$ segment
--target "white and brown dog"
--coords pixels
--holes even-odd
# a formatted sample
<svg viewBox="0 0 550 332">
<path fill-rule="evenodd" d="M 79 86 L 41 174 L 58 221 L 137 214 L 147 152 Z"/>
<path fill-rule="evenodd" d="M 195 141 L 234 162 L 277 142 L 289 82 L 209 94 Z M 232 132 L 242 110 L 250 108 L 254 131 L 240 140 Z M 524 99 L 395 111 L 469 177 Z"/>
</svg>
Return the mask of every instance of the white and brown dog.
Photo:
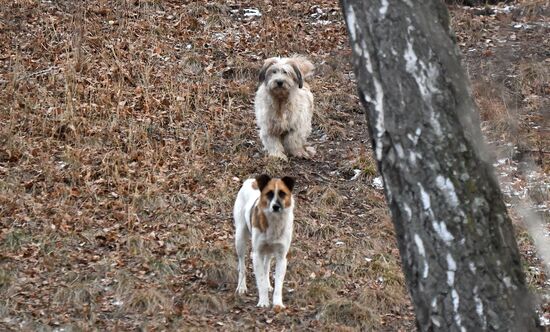
<svg viewBox="0 0 550 332">
<path fill-rule="evenodd" d="M 315 153 L 315 148 L 306 145 L 306 141 L 311 132 L 311 123 L 313 112 L 313 96 L 305 79 L 313 75 L 314 65 L 308 60 L 300 55 L 288 58 L 273 57 L 265 60 L 259 76 L 260 84 L 256 93 L 254 102 L 255 114 L 261 140 L 265 148 L 270 156 L 287 159 L 285 152 L 293 156 L 304 158 L 311 158 Z"/>
<path fill-rule="evenodd" d="M 271 178 L 267 175 L 261 175 L 254 179 L 246 180 L 238 193 L 234 207 L 235 237 L 235 242 L 238 259 L 238 283 L 236 291 L 240 295 L 247 291 L 245 258 L 247 254 L 247 245 L 250 238 L 252 239 L 252 255 L 253 267 L 259 296 L 258 307 L 269 307 L 269 292 L 271 288 L 269 278 L 270 263 L 273 257 L 276 261 L 275 270 L 275 282 L 273 296 L 273 307 L 285 308 L 282 301 L 282 288 L 287 266 L 287 256 L 292 238 L 294 213 L 294 199 L 292 193 L 295 181 L 292 177 Z"/>
</svg>

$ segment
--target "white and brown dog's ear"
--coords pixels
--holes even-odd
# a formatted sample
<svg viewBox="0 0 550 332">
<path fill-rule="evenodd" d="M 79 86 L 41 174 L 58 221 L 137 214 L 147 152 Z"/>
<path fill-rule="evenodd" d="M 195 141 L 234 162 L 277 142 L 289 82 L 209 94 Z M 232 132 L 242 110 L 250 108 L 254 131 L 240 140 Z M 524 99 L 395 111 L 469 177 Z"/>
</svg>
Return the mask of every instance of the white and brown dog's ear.
<svg viewBox="0 0 550 332">
<path fill-rule="evenodd" d="M 269 175 L 264 174 L 257 176 L 255 179 L 259 190 L 262 191 L 269 182 L 271 179 L 271 177 Z"/>
<path fill-rule="evenodd" d="M 285 185 L 288 189 L 290 191 L 292 191 L 295 184 L 295 179 L 291 177 L 287 176 L 286 176 L 281 179 L 281 180 Z"/>
<path fill-rule="evenodd" d="M 300 89 L 301 88 L 303 87 L 303 77 L 301 72 L 297 65 L 295 63 L 291 63 L 291 65 L 294 71 L 296 76 L 296 80 Z"/>
<path fill-rule="evenodd" d="M 273 57 L 265 60 L 263 65 L 260 71 L 259 76 L 259 81 L 261 84 L 264 80 L 265 82 L 266 74 L 266 73 L 270 66 L 271 66 L 277 62 L 278 60 L 278 58 L 277 57 Z"/>
</svg>

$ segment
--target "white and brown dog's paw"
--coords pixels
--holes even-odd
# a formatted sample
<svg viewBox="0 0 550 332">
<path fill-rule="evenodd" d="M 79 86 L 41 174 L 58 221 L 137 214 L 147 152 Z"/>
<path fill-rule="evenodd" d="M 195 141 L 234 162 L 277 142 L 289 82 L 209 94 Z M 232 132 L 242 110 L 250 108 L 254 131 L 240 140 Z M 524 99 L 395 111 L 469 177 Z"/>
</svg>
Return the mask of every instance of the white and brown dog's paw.
<svg viewBox="0 0 550 332">
<path fill-rule="evenodd" d="M 270 306 L 268 300 L 260 300 L 257 305 L 257 307 L 264 308 L 266 308 Z"/>
<path fill-rule="evenodd" d="M 246 285 L 239 285 L 236 290 L 236 292 L 238 295 L 242 295 L 246 294 L 248 290 Z"/>
</svg>

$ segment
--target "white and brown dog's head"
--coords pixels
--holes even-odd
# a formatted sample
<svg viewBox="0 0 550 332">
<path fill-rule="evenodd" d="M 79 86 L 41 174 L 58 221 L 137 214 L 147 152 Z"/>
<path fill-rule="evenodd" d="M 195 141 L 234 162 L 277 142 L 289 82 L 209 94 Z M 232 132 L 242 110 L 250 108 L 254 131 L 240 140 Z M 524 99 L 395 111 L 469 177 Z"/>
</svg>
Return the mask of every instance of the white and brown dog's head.
<svg viewBox="0 0 550 332">
<path fill-rule="evenodd" d="M 286 176 L 282 178 L 272 178 L 269 176 L 264 174 L 256 177 L 256 182 L 261 193 L 258 205 L 263 212 L 268 214 L 275 213 L 283 213 L 285 210 L 293 207 L 292 192 L 295 182 L 293 178 Z"/>
<path fill-rule="evenodd" d="M 301 89 L 304 84 L 304 79 L 312 74 L 314 66 L 310 61 L 302 57 L 296 56 L 297 57 L 285 58 L 275 57 L 266 59 L 260 71 L 259 78 L 260 84 L 265 84 L 272 95 L 279 98 L 286 98 L 291 90 L 297 88 Z"/>
</svg>

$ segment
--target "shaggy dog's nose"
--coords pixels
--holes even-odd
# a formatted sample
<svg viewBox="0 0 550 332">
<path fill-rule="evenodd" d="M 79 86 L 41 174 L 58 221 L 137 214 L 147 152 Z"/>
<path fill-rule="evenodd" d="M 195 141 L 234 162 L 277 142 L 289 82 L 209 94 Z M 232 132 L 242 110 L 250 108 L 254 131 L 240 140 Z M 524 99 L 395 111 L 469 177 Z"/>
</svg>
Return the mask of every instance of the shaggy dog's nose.
<svg viewBox="0 0 550 332">
<path fill-rule="evenodd" d="M 282 87 L 283 83 L 283 81 L 282 80 L 279 80 L 277 81 L 276 82 L 279 87 Z"/>
</svg>

